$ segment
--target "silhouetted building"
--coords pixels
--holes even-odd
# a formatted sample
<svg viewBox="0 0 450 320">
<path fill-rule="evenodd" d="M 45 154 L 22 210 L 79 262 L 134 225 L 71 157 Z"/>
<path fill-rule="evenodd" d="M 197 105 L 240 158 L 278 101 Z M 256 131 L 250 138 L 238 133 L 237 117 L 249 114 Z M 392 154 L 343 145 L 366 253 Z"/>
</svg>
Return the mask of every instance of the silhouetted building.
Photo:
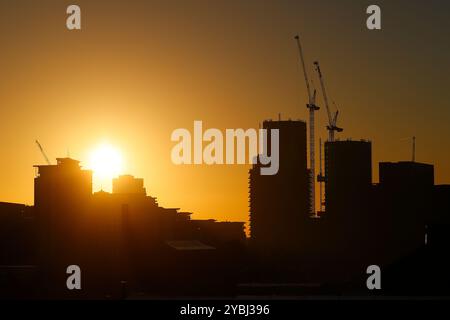
<svg viewBox="0 0 450 320">
<path fill-rule="evenodd" d="M 68 266 L 74 264 L 74 260 L 79 262 L 84 250 L 90 247 L 83 240 L 84 229 L 87 224 L 82 222 L 89 217 L 90 202 L 92 194 L 92 172 L 88 170 L 82 170 L 77 160 L 66 158 L 57 158 L 57 165 L 36 165 L 37 173 L 34 181 L 35 211 L 38 233 L 38 251 L 39 263 L 51 282 L 55 285 L 56 292 L 67 292 L 65 281 L 66 277 L 65 271 Z"/>
<path fill-rule="evenodd" d="M 367 246 L 369 236 L 371 212 L 370 200 L 372 181 L 372 169 L 371 142 L 363 140 L 356 141 L 350 140 L 325 141 L 324 147 L 325 161 L 325 212 L 321 217 L 322 224 L 317 237 L 317 241 L 321 241 L 324 249 L 323 260 L 330 264 L 339 261 L 333 268 L 333 272 L 326 271 L 330 281 L 343 280 L 362 270 L 366 262 L 366 256 L 371 254 Z"/>
<path fill-rule="evenodd" d="M 143 186 L 143 179 L 138 179 L 131 176 L 121 176 L 114 181 L 113 194 L 102 191 L 94 193 L 88 229 L 84 237 L 89 239 L 91 256 L 87 259 L 93 263 L 89 270 L 97 282 L 104 278 L 104 288 L 125 278 L 129 286 L 142 291 L 156 290 L 165 292 L 170 288 L 174 290 L 192 290 L 200 279 L 206 284 L 214 280 L 216 270 L 211 269 L 219 264 L 224 268 L 223 260 L 231 261 L 231 253 L 226 251 L 225 243 L 236 239 L 241 240 L 235 230 L 240 226 L 243 235 L 243 223 L 220 223 L 212 220 L 207 225 L 190 219 L 191 212 L 183 212 L 176 208 L 164 208 L 159 206 L 155 198 L 147 195 Z M 183 271 L 176 276 L 172 274 L 183 265 Z M 186 278 L 185 271 L 194 272 L 190 277 Z M 237 247 L 232 253 L 236 256 Z M 206 247 L 213 250 L 204 250 Z M 204 273 L 201 277 L 198 273 Z"/>
<path fill-rule="evenodd" d="M 35 254 L 33 245 L 36 241 L 35 236 L 35 228 L 33 214 L 33 208 L 22 204 L 0 202 L 0 265 L 30 265 L 35 263 Z"/>
<path fill-rule="evenodd" d="M 434 169 L 433 165 L 408 161 L 395 162 L 397 163 L 389 162 L 380 162 L 379 167 L 379 182 L 383 187 L 396 189 L 397 188 L 402 188 L 400 190 L 420 188 L 428 188 L 434 186 Z"/>
<path fill-rule="evenodd" d="M 433 189 L 433 198 L 432 202 L 433 214 L 426 220 L 429 222 L 442 224 L 446 224 L 450 225 L 450 185 L 446 184 L 441 185 L 435 185 Z"/>
<path fill-rule="evenodd" d="M 87 202 L 86 200 L 92 195 L 92 172 L 89 170 L 82 170 L 78 161 L 70 158 L 57 158 L 57 165 L 38 165 L 34 166 L 37 170 L 34 192 L 35 198 L 35 206 L 41 209 L 46 209 L 47 205 L 51 208 L 56 205 L 62 204 L 75 203 L 81 201 Z"/>
<path fill-rule="evenodd" d="M 382 236 L 379 237 L 379 247 L 384 249 L 384 260 L 391 261 L 407 255 L 425 245 L 426 221 L 432 217 L 433 206 L 434 168 L 432 165 L 415 162 L 404 161 L 395 163 L 387 162 L 381 162 L 379 165 L 379 183 L 376 197 L 373 202 L 378 214 L 378 219 L 373 225 L 377 228 Z"/>
<path fill-rule="evenodd" d="M 222 294 L 233 290 L 243 258 L 245 239 L 244 222 L 218 222 L 214 220 L 191 220 L 191 212 L 181 212 L 179 208 L 163 208 L 158 205 L 156 198 L 147 195 L 143 180 L 129 175 L 120 176 L 113 181 L 113 193 L 101 191 L 92 194 L 92 171 L 81 169 L 79 161 L 68 158 L 58 158 L 56 165 L 38 165 L 34 182 L 35 206 L 31 207 L 19 204 L 0 203 L 0 297 L 88 298 L 123 297 L 124 289 L 169 295 L 192 294 Z M 68 290 L 66 283 L 68 277 L 67 268 L 72 265 L 80 266 L 82 273 L 82 290 Z"/>
<path fill-rule="evenodd" d="M 346 223 L 358 218 L 362 213 L 367 211 L 368 203 L 367 203 L 372 181 L 371 141 L 355 141 L 347 140 L 341 141 L 325 142 L 325 202 L 326 218 L 336 223 Z"/>
<path fill-rule="evenodd" d="M 271 150 L 270 130 L 279 129 L 279 172 L 274 175 L 260 175 L 261 164 L 257 163 L 249 170 L 249 187 L 251 244 L 256 248 L 268 252 L 272 249 L 280 251 L 296 251 L 301 247 L 306 248 L 308 236 L 309 204 L 309 181 L 307 167 L 306 144 L 306 123 L 302 121 L 264 121 L 262 128 L 268 130 L 268 150 Z"/>
<path fill-rule="evenodd" d="M 143 179 L 139 179 L 134 177 L 130 175 L 122 175 L 117 178 L 113 178 L 113 193 L 116 194 L 139 194 L 146 195 L 146 189 L 144 188 Z"/>
<path fill-rule="evenodd" d="M 433 189 L 432 204 L 431 202 L 432 210 L 429 216 L 426 217 L 426 227 L 427 245 L 441 249 L 447 250 L 450 245 L 450 185 L 435 185 Z"/>
</svg>

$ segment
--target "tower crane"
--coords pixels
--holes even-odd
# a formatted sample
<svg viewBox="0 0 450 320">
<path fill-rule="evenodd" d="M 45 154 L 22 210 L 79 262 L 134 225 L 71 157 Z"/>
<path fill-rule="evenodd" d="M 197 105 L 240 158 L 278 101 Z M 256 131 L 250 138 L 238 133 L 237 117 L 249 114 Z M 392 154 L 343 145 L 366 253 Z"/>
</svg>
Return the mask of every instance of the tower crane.
<svg viewBox="0 0 450 320">
<path fill-rule="evenodd" d="M 310 210 L 313 215 L 317 217 L 317 214 L 315 208 L 315 149 L 314 118 L 314 112 L 320 109 L 315 103 L 316 97 L 316 92 L 315 88 L 312 94 L 311 91 L 311 87 L 309 81 L 308 75 L 306 70 L 302 47 L 300 40 L 299 35 L 296 35 L 295 38 L 297 45 L 299 53 L 300 61 L 302 65 L 306 86 L 308 97 L 308 102 L 306 105 L 309 111 L 309 137 L 310 165 L 310 188 L 311 192 L 310 197 Z"/>
<path fill-rule="evenodd" d="M 340 110 L 336 110 L 334 114 L 332 115 L 329 107 L 327 94 L 326 93 L 323 76 L 318 61 L 314 61 L 314 65 L 319 77 L 325 105 L 327 110 L 328 122 L 327 128 L 329 135 L 329 141 L 334 141 L 335 139 L 335 132 L 342 132 L 344 129 L 337 126 L 337 122 L 339 111 Z"/>
<path fill-rule="evenodd" d="M 44 157 L 48 165 L 52 165 L 51 164 L 47 156 L 38 140 L 35 140 L 35 141 L 37 145 L 40 150 L 41 153 Z"/>
</svg>

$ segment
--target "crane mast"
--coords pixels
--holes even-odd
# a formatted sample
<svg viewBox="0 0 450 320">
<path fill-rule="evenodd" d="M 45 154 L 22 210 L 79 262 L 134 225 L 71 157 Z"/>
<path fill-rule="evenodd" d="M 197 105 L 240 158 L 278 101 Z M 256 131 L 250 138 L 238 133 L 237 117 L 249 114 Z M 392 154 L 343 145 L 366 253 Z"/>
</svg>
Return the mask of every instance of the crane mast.
<svg viewBox="0 0 450 320">
<path fill-rule="evenodd" d="M 52 165 L 51 164 L 47 156 L 38 140 L 35 140 L 36 143 L 41 153 L 45 159 L 48 165 Z"/>
<path fill-rule="evenodd" d="M 324 212 L 323 207 L 325 203 L 324 204 L 323 197 L 323 183 L 325 182 L 325 178 L 323 174 L 322 167 L 323 169 L 322 162 L 322 141 L 323 140 L 319 139 L 319 173 L 317 177 L 317 181 L 319 182 L 319 200 L 320 198 L 319 207 L 319 215 L 323 214 Z"/>
<path fill-rule="evenodd" d="M 313 215 L 317 218 L 317 214 L 315 208 L 315 134 L 314 123 L 315 121 L 314 112 L 320 109 L 315 103 L 316 95 L 316 90 L 311 94 L 311 87 L 309 81 L 308 75 L 306 70 L 302 47 L 299 36 L 297 34 L 295 37 L 299 53 L 300 60 L 303 70 L 306 86 L 308 97 L 308 102 L 306 105 L 309 111 L 309 134 L 310 168 L 310 188 L 311 192 L 310 197 L 310 210 Z"/>
<path fill-rule="evenodd" d="M 327 128 L 329 135 L 329 141 L 335 141 L 335 131 L 338 132 L 342 132 L 343 128 L 337 127 L 337 118 L 339 113 L 338 109 L 332 116 L 330 109 L 328 101 L 328 98 L 325 87 L 324 82 L 323 76 L 318 61 L 315 61 L 314 64 L 319 77 L 322 91 L 323 97 L 327 112 L 328 120 L 328 124 L 326 128 Z"/>
</svg>

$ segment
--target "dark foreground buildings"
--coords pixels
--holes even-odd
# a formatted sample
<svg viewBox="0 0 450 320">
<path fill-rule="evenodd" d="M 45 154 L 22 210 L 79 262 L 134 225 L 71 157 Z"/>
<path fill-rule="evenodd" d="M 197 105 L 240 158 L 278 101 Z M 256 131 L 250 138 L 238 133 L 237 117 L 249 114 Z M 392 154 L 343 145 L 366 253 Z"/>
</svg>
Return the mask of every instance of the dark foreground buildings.
<svg viewBox="0 0 450 320">
<path fill-rule="evenodd" d="M 375 264 L 382 269 L 382 295 L 448 295 L 447 289 L 450 285 L 448 250 L 450 243 L 450 185 L 435 185 L 433 165 L 407 161 L 394 163 L 380 162 L 378 184 L 372 181 L 372 142 L 346 140 L 325 143 L 325 212 L 318 218 L 310 215 L 310 196 L 306 152 L 306 125 L 303 121 L 284 121 L 265 121 L 262 127 L 268 130 L 279 129 L 279 174 L 264 176 L 260 174 L 261 163 L 256 163 L 249 171 L 250 239 L 245 238 L 243 223 L 191 219 L 191 213 L 160 206 L 155 198 L 148 195 L 142 179 L 127 175 L 113 179 L 113 193 L 100 191 L 92 194 L 92 173 L 81 168 L 78 161 L 68 158 L 59 158 L 56 165 L 37 166 L 34 206 L 0 202 L 0 298 L 115 298 L 134 297 L 140 291 L 151 297 L 189 296 L 290 295 L 368 295 L 366 267 Z M 82 269 L 82 290 L 68 290 L 66 286 L 66 267 L 77 264 Z"/>
<path fill-rule="evenodd" d="M 149 295 L 231 294 L 236 278 L 236 268 L 240 266 L 245 242 L 244 223 L 236 222 L 218 222 L 214 220 L 193 220 L 190 213 L 180 211 L 176 208 L 164 208 L 159 206 L 156 199 L 147 195 L 142 180 L 128 175 L 114 179 L 112 194 L 102 191 L 92 194 L 92 172 L 81 168 L 78 161 L 68 158 L 58 158 L 56 165 L 36 165 L 37 171 L 35 179 L 35 206 L 31 207 L 15 204 L 0 203 L 0 234 L 1 238 L 0 273 L 0 297 L 15 298 L 122 298 L 137 292 L 144 292 Z M 68 290 L 66 284 L 67 277 L 66 268 L 71 265 L 80 266 L 82 273 L 82 290 Z"/>
<path fill-rule="evenodd" d="M 251 244 L 256 254 L 259 275 L 255 281 L 270 282 L 283 281 L 325 284 L 338 287 L 341 294 L 347 284 L 354 284 L 357 278 L 358 289 L 368 293 L 365 286 L 366 268 L 373 264 L 390 270 L 409 257 L 419 254 L 423 250 L 445 260 L 445 255 L 438 249 L 450 245 L 450 186 L 434 186 L 434 169 L 432 165 L 415 162 L 379 163 L 379 183 L 372 183 L 372 165 L 371 142 L 363 140 L 327 141 L 324 146 L 325 192 L 325 212 L 318 218 L 310 216 L 307 207 L 309 196 L 306 180 L 306 128 L 302 121 L 268 121 L 263 123 L 266 129 L 276 128 L 280 129 L 280 161 L 280 173 L 276 176 L 259 176 L 259 164 L 254 165 L 249 174 L 249 180 Z M 416 278 L 433 272 L 424 268 Z M 397 293 L 398 286 L 388 285 L 392 294 Z M 428 287 L 426 294 L 433 294 L 433 288 Z M 441 266 L 450 264 L 439 260 Z M 390 278 L 395 283 L 397 275 Z M 427 258 L 420 257 L 424 264 Z M 442 272 L 441 277 L 449 278 Z M 283 172 L 282 167 L 290 169 Z"/>
</svg>

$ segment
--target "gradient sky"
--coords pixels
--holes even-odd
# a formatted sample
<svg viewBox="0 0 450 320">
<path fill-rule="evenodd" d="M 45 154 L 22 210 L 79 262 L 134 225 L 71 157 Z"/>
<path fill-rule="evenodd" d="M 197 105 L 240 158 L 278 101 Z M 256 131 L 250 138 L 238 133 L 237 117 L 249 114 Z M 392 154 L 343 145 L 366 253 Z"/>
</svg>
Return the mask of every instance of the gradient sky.
<svg viewBox="0 0 450 320">
<path fill-rule="evenodd" d="M 93 147 L 106 140 L 124 153 L 126 172 L 144 178 L 148 193 L 157 197 L 161 205 L 194 212 L 194 218 L 210 218 L 246 221 L 248 216 L 248 166 L 174 166 L 169 157 L 174 143 L 170 141 L 171 132 L 178 127 L 192 129 L 193 120 L 203 120 L 205 127 L 226 128 L 257 128 L 260 121 L 271 118 L 307 119 L 306 93 L 293 37 L 298 31 L 301 35 L 310 75 L 319 84 L 312 68 L 313 59 L 320 60 L 329 93 L 340 107 L 340 125 L 345 128 L 340 138 L 369 139 L 373 142 L 374 181 L 377 181 L 377 165 L 379 161 L 410 160 L 412 147 L 404 138 L 417 136 L 417 161 L 435 164 L 436 183 L 450 183 L 450 117 L 449 62 L 450 1 L 322 1 L 192 0 L 136 1 L 46 1 L 0 0 L 0 144 L 2 148 L 0 162 L 0 200 L 33 204 L 33 164 L 43 164 L 44 160 L 33 140 L 39 139 L 51 159 L 69 154 L 85 163 Z M 382 31 L 370 31 L 365 28 L 366 6 L 376 3 L 382 8 Z M 82 31 L 68 31 L 65 25 L 67 6 L 76 3 L 82 8 Z M 326 138 L 326 113 L 324 107 L 317 114 L 317 137 Z"/>
</svg>

